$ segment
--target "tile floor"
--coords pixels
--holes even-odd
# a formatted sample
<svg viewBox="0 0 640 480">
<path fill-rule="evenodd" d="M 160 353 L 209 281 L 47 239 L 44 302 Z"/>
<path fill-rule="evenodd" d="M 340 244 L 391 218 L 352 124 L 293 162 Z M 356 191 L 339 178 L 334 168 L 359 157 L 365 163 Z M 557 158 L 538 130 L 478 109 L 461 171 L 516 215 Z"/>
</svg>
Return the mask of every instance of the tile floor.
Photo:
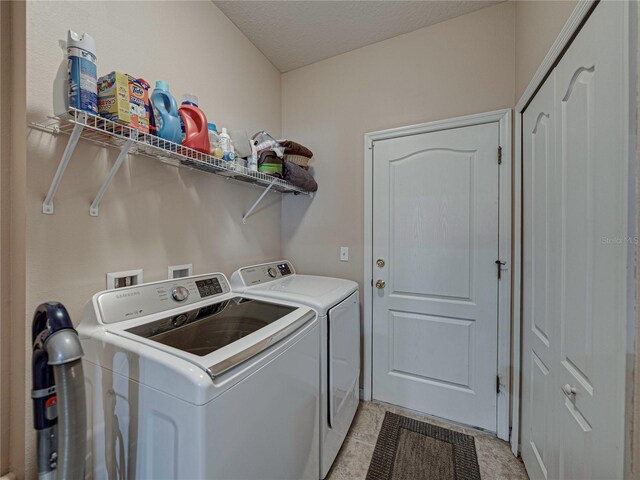
<svg viewBox="0 0 640 480">
<path fill-rule="evenodd" d="M 389 405 L 372 402 L 361 402 L 348 435 L 326 480 L 352 480 L 365 479 L 385 412 L 389 411 L 471 435 L 475 438 L 475 443 L 482 480 L 505 480 L 528 479 L 523 463 L 519 458 L 515 458 L 511 452 L 509 444 L 490 435 L 471 428 L 448 423 L 437 419 L 420 415 L 414 412 Z"/>
</svg>

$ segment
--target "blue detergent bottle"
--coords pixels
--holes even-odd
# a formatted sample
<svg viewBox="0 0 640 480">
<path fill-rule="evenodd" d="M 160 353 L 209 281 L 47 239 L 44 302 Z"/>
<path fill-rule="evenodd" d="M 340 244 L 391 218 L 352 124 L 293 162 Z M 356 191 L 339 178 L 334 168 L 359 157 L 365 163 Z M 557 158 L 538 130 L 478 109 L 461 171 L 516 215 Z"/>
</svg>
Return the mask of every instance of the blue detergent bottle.
<svg viewBox="0 0 640 480">
<path fill-rule="evenodd" d="M 151 96 L 151 103 L 154 113 L 157 130 L 157 136 L 166 140 L 176 143 L 180 143 L 182 139 L 182 135 L 180 121 L 177 104 L 174 98 L 169 92 L 168 83 L 159 79 L 156 83 L 155 88 Z"/>
</svg>

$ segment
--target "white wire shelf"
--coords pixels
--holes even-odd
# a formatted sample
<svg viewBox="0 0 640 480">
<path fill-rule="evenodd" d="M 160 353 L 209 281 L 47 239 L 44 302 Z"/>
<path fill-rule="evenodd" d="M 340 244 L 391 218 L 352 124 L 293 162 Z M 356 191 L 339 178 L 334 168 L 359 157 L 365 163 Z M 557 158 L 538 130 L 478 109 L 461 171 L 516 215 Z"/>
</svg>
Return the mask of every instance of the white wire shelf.
<svg viewBox="0 0 640 480">
<path fill-rule="evenodd" d="M 265 187 L 265 191 L 243 218 L 244 222 L 269 189 L 284 193 L 305 194 L 309 193 L 282 179 L 259 172 L 252 171 L 247 168 L 166 140 L 113 121 L 80 110 L 72 109 L 68 113 L 57 117 L 49 117 L 43 122 L 31 122 L 31 128 L 50 133 L 54 135 L 65 134 L 70 136 L 68 143 L 43 205 L 43 214 L 54 214 L 53 199 L 69 160 L 79 139 L 84 139 L 96 144 L 120 149 L 120 154 L 100 189 L 90 208 L 90 215 L 97 216 L 99 205 L 110 183 L 128 154 L 143 155 L 177 167 L 183 167 L 223 176 L 232 179 Z"/>
</svg>

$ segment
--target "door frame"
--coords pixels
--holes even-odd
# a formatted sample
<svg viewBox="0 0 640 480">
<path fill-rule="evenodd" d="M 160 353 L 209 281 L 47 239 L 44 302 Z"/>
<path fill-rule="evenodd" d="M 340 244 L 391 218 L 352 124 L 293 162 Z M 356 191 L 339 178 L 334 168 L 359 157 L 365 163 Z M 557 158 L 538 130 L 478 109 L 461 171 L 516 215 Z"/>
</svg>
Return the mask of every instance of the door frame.
<svg viewBox="0 0 640 480">
<path fill-rule="evenodd" d="M 523 211 L 522 198 L 522 117 L 525 110 L 597 5 L 600 0 L 579 0 L 565 24 L 516 105 L 514 118 L 515 124 L 514 147 L 514 191 L 513 206 L 514 210 L 513 275 L 513 393 L 511 447 L 513 453 L 518 457 L 520 446 L 521 373 L 522 325 L 522 215 Z M 629 160 L 628 225 L 630 238 L 637 237 L 636 179 L 637 175 L 636 140 L 637 84 L 637 63 L 638 15 L 636 2 L 625 2 L 628 14 L 626 51 L 620 53 L 627 58 L 627 74 L 624 79 L 626 85 L 622 93 L 625 97 L 624 104 L 629 105 L 628 126 L 626 130 L 629 139 L 625 142 L 625 153 Z M 628 244 L 628 281 L 627 290 L 628 314 L 626 329 L 627 364 L 626 369 L 625 408 L 625 425 L 637 427 L 639 419 L 633 417 L 633 396 L 634 384 L 633 375 L 638 349 L 635 344 L 637 321 L 635 312 L 636 292 L 636 280 L 634 276 L 636 265 L 637 245 L 632 242 Z M 631 465 L 631 429 L 625 432 L 625 478 L 629 478 Z"/>
<path fill-rule="evenodd" d="M 366 133 L 364 138 L 364 252 L 363 319 L 363 391 L 361 396 L 365 400 L 372 400 L 373 372 L 373 336 L 373 204 L 373 149 L 376 141 L 457 128 L 498 122 L 499 126 L 499 145 L 502 149 L 502 163 L 499 169 L 499 244 L 500 260 L 506 262 L 502 275 L 502 282 L 498 289 L 498 353 L 497 364 L 501 390 L 497 397 L 497 437 L 509 441 L 511 386 L 511 338 L 512 242 L 512 143 L 512 112 L 510 108 L 494 111 L 419 124 Z"/>
</svg>

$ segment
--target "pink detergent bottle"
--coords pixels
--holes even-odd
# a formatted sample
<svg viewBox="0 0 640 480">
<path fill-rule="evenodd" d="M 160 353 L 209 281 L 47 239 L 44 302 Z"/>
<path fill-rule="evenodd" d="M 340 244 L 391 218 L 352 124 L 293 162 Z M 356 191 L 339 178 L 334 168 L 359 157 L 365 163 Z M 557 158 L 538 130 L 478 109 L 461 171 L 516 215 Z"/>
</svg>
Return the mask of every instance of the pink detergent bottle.
<svg viewBox="0 0 640 480">
<path fill-rule="evenodd" d="M 204 113 L 197 105 L 197 98 L 191 95 L 184 95 L 182 104 L 179 109 L 179 113 L 183 122 L 185 135 L 181 145 L 207 154 L 210 154 L 210 145 L 208 133 L 208 123 Z"/>
</svg>

